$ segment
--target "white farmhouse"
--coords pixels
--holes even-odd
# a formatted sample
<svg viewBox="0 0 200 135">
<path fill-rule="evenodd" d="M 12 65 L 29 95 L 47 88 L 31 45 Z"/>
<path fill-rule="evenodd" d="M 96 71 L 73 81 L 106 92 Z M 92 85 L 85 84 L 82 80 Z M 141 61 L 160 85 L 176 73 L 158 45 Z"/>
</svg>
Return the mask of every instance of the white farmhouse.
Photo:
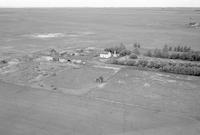
<svg viewBox="0 0 200 135">
<path fill-rule="evenodd" d="M 113 55 L 109 52 L 107 53 L 102 53 L 100 54 L 100 58 L 109 58 Z"/>
</svg>

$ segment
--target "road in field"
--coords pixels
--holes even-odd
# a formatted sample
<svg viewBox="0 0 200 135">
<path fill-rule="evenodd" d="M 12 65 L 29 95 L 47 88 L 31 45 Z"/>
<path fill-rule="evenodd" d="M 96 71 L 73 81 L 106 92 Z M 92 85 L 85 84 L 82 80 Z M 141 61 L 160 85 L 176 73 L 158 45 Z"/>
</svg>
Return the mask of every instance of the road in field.
<svg viewBox="0 0 200 135">
<path fill-rule="evenodd" d="M 104 100 L 86 97 L 87 96 L 76 96 L 67 94 L 57 91 L 50 91 L 30 88 L 25 86 L 19 86 L 2 82 L 0 82 L 0 134 L 3 135 L 113 135 L 121 135 L 146 134 L 151 135 L 169 134 L 196 135 L 200 134 L 200 123 L 197 121 L 185 116 L 177 115 L 166 113 L 157 112 L 136 106 L 131 106 L 120 103 L 116 103 L 109 100 Z"/>
</svg>

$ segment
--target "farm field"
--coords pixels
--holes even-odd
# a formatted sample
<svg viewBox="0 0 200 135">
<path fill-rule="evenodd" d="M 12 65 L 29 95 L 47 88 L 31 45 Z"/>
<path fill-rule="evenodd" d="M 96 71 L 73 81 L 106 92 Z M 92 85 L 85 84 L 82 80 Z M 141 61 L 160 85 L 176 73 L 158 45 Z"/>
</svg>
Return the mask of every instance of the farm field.
<svg viewBox="0 0 200 135">
<path fill-rule="evenodd" d="M 194 50 L 200 50 L 200 28 L 191 28 L 187 26 L 190 17 L 197 22 L 200 22 L 200 14 L 199 10 L 192 8 L 122 8 L 106 9 L 96 8 L 66 8 L 54 9 L 48 8 L 44 9 L 40 8 L 36 9 L 0 9 L 0 118 L 0 134 L 5 135 L 97 135 L 200 135 L 200 77 L 194 76 L 175 74 L 156 71 L 140 70 L 131 66 L 109 64 L 108 59 L 101 58 L 99 54 L 103 53 L 103 48 L 118 45 L 123 41 L 127 48 L 131 48 L 135 42 L 139 42 L 143 48 L 147 49 L 162 48 L 164 44 L 173 45 L 191 46 Z M 184 62 L 183 60 L 174 60 L 162 59 L 163 61 Z M 199 61 L 192 62 L 187 61 L 185 62 L 198 64 Z M 144 57 L 147 59 L 160 59 L 158 58 L 150 58 Z M 126 58 L 126 56 L 120 58 Z"/>
<path fill-rule="evenodd" d="M 176 79 L 168 75 L 134 71 L 126 69 L 118 73 L 115 79 L 109 80 L 105 86 L 95 88 L 85 93 L 77 93 L 69 91 L 49 90 L 34 88 L 27 86 L 22 86 L 0 81 L 0 102 L 0 131 L 4 134 L 14 134 L 18 135 L 33 134 L 78 134 L 82 135 L 105 134 L 112 134 L 129 135 L 136 134 L 140 135 L 145 134 L 151 135 L 160 134 L 170 134 L 172 135 L 181 134 L 185 135 L 190 134 L 198 135 L 200 133 L 199 110 L 199 78 L 187 78 L 179 76 Z M 125 79 L 124 75 L 129 72 L 129 77 Z M 148 76 L 145 81 L 144 76 Z"/>
</svg>

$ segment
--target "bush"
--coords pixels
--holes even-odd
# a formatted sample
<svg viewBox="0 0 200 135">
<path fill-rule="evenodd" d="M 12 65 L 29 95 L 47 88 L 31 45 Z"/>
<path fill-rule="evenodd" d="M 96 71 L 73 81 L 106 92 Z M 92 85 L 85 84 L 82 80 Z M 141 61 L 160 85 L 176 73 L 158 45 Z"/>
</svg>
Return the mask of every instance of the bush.
<svg viewBox="0 0 200 135">
<path fill-rule="evenodd" d="M 118 64 L 118 60 L 116 59 L 111 59 L 110 62 L 112 64 Z"/>
<path fill-rule="evenodd" d="M 172 47 L 168 47 L 170 48 L 167 50 L 172 51 Z"/>
<path fill-rule="evenodd" d="M 140 48 L 140 43 L 136 42 L 134 44 L 134 48 Z"/>
<path fill-rule="evenodd" d="M 130 60 L 127 61 L 127 65 L 130 66 L 136 66 L 137 64 L 135 60 L 130 59 Z"/>
<path fill-rule="evenodd" d="M 155 57 L 162 58 L 162 54 L 160 49 L 155 49 L 153 55 Z"/>
<path fill-rule="evenodd" d="M 165 44 L 165 46 L 163 48 L 163 52 L 165 52 L 169 51 L 169 48 L 167 44 Z"/>
<path fill-rule="evenodd" d="M 191 47 L 188 47 L 188 46 L 181 46 L 179 45 L 179 46 L 175 46 L 174 49 L 172 49 L 172 47 L 169 47 L 169 51 L 173 50 L 173 51 L 175 51 L 175 52 L 190 52 L 191 51 Z M 171 49 L 171 50 L 170 50 Z"/>
<path fill-rule="evenodd" d="M 122 50 L 119 54 L 121 56 L 126 56 L 131 54 L 131 51 L 126 49 Z"/>
<path fill-rule="evenodd" d="M 155 61 L 151 61 L 149 65 L 147 66 L 155 69 L 159 69 L 160 68 L 160 64 L 159 63 Z"/>
<path fill-rule="evenodd" d="M 114 53 L 115 52 L 119 54 L 122 50 L 126 50 L 126 48 L 121 42 L 120 46 L 111 47 L 103 49 L 105 50 L 103 51 Z"/>
<path fill-rule="evenodd" d="M 180 57 L 179 54 L 180 53 L 173 53 L 168 57 L 171 59 L 178 59 Z"/>
<path fill-rule="evenodd" d="M 169 51 L 168 53 L 169 49 L 169 48 L 166 44 L 162 50 L 162 54 L 160 55 L 164 58 L 168 58 L 169 56 Z"/>
<path fill-rule="evenodd" d="M 9 62 L 6 60 L 2 60 L 1 59 L 0 64 L 7 64 Z"/>
<path fill-rule="evenodd" d="M 146 60 L 139 60 L 138 63 L 139 66 L 146 67 L 148 65 L 148 61 Z"/>
<path fill-rule="evenodd" d="M 140 55 L 140 53 L 138 49 L 139 48 L 135 48 L 133 51 L 135 54 Z"/>
<path fill-rule="evenodd" d="M 149 50 L 143 55 L 150 57 L 152 57 L 152 53 L 151 50 Z"/>
<path fill-rule="evenodd" d="M 104 80 L 103 76 L 101 76 L 95 80 L 97 81 L 95 82 L 99 83 L 103 83 L 104 81 Z"/>
<path fill-rule="evenodd" d="M 129 57 L 131 59 L 137 59 L 138 58 L 136 54 L 132 53 Z"/>
</svg>

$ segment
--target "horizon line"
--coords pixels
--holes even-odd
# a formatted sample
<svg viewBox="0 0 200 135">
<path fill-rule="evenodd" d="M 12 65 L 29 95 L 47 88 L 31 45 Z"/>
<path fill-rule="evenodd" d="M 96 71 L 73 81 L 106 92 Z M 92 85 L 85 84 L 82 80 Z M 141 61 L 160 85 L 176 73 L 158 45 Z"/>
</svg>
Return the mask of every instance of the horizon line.
<svg viewBox="0 0 200 135">
<path fill-rule="evenodd" d="M 115 6 L 104 6 L 106 7 L 100 6 L 67 6 L 69 7 L 65 6 L 67 7 L 63 6 L 64 7 L 60 6 L 0 6 L 0 8 L 200 8 L 200 6 L 143 6 L 145 7 L 141 6 L 135 6 L 137 7 L 129 6 L 124 6 L 120 7 L 119 5 L 119 7 Z"/>
</svg>

